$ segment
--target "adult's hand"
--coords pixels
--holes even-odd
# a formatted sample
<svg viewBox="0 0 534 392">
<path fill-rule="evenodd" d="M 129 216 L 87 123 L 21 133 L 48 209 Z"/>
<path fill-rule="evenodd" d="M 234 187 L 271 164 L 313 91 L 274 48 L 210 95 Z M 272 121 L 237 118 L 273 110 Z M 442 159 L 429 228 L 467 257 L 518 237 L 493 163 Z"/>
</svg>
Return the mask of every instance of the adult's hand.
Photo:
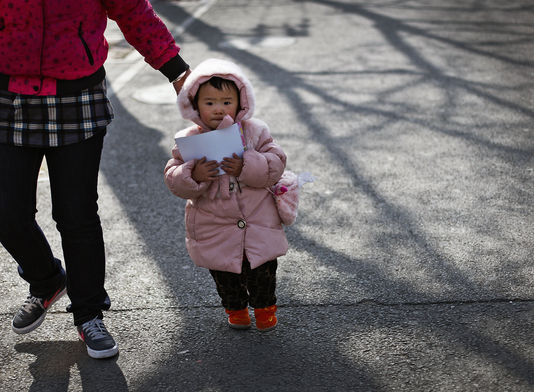
<svg viewBox="0 0 534 392">
<path fill-rule="evenodd" d="M 191 70 L 189 69 L 187 69 L 184 74 L 180 79 L 173 83 L 173 86 L 175 90 L 177 95 L 178 95 L 183 86 L 184 83 L 187 78 L 191 72 Z"/>
</svg>

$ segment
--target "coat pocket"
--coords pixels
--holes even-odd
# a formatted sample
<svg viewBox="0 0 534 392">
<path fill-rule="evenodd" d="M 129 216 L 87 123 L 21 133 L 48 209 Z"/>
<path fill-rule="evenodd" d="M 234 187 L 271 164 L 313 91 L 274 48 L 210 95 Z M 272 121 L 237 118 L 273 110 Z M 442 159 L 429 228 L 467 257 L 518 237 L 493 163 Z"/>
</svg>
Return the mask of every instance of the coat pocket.
<svg viewBox="0 0 534 392">
<path fill-rule="evenodd" d="M 80 22 L 78 31 L 78 35 L 84 48 L 89 61 L 90 65 L 94 65 L 94 59 L 89 47 L 85 39 L 84 40 L 82 24 L 84 22 Z"/>
<path fill-rule="evenodd" d="M 193 207 L 190 203 L 191 202 L 187 202 L 185 211 L 185 215 L 186 233 L 188 237 L 194 240 L 197 240 L 195 230 L 195 220 L 197 212 L 197 209 Z"/>
</svg>

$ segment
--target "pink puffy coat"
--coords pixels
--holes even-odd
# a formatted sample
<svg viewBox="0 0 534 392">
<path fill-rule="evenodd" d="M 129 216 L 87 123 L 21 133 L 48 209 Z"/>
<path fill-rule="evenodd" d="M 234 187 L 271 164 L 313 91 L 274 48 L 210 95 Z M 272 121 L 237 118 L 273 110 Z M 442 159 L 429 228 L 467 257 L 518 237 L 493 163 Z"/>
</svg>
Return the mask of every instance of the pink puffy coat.
<svg viewBox="0 0 534 392">
<path fill-rule="evenodd" d="M 95 73 L 105 62 L 108 51 L 108 44 L 103 36 L 106 26 L 108 17 L 116 21 L 127 39 L 144 57 L 153 68 L 159 69 L 178 54 L 179 49 L 175 44 L 173 37 L 153 10 L 148 0 L 1 0 L 0 5 L 0 73 L 10 76 L 9 91 L 23 94 L 52 95 L 56 93 L 55 79 L 69 80 L 78 79 Z"/>
<path fill-rule="evenodd" d="M 176 147 L 172 150 L 173 157 L 165 167 L 165 183 L 174 194 L 187 200 L 185 216 L 186 230 L 186 246 L 190 256 L 196 265 L 210 269 L 240 273 L 244 252 L 254 268 L 287 252 L 288 245 L 272 195 L 266 188 L 275 184 L 280 178 L 285 168 L 286 156 L 282 150 L 273 140 L 267 126 L 263 121 L 251 118 L 254 110 L 254 96 L 251 84 L 238 66 L 225 60 L 209 59 L 200 64 L 187 79 L 178 99 L 179 106 L 183 117 L 198 124 L 177 132 L 176 137 L 188 136 L 209 131 L 192 105 L 192 101 L 198 89 L 199 85 L 213 76 L 217 76 L 234 81 L 239 88 L 241 109 L 234 120 L 243 126 L 247 148 L 243 155 L 244 165 L 241 174 L 238 179 L 241 190 L 235 184 L 236 180 L 228 175 L 219 176 L 218 181 L 198 183 L 192 179 L 193 161 L 184 162 Z"/>
</svg>

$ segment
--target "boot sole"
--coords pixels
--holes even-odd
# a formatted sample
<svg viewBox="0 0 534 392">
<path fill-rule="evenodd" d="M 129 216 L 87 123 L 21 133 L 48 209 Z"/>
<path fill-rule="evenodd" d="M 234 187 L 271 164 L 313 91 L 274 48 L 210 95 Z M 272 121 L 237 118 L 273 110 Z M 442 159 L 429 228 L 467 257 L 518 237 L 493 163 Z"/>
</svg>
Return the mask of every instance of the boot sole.
<svg viewBox="0 0 534 392">
<path fill-rule="evenodd" d="M 239 330 L 249 329 L 251 326 L 251 324 L 246 325 L 242 324 L 236 324 L 228 323 L 229 327 L 233 329 L 241 329 Z"/>
<path fill-rule="evenodd" d="M 256 326 L 258 331 L 263 332 L 271 331 L 272 330 L 276 328 L 278 324 L 278 320 L 274 325 L 265 328 L 261 328 L 257 326 Z"/>
</svg>

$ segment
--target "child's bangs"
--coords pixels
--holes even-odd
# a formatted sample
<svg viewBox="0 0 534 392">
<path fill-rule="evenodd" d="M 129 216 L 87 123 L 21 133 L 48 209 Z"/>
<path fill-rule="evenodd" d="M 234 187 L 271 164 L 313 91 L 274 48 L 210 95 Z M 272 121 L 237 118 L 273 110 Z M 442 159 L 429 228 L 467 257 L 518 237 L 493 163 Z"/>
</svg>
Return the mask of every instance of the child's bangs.
<svg viewBox="0 0 534 392">
<path fill-rule="evenodd" d="M 216 76 L 209 79 L 208 82 L 211 86 L 219 90 L 226 90 L 234 88 L 238 90 L 236 85 L 233 81 L 219 77 Z"/>
</svg>

